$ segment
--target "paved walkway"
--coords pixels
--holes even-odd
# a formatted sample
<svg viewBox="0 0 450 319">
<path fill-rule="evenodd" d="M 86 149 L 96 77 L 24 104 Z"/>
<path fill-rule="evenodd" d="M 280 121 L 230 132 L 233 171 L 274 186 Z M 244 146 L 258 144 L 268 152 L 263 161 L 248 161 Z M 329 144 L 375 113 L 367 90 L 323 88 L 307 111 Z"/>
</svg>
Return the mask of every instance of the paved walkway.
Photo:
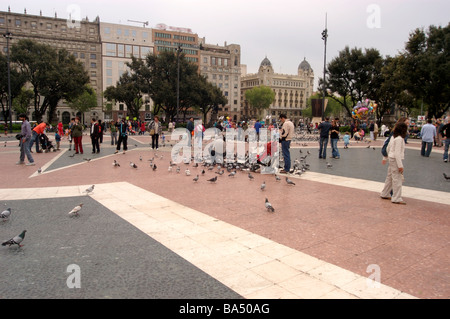
<svg viewBox="0 0 450 319">
<path fill-rule="evenodd" d="M 417 141 L 408 144 L 404 193 L 405 206 L 397 206 L 378 197 L 387 168 L 382 166 L 379 150 L 382 140 L 367 144 L 353 142 L 348 150 L 341 149 L 341 160 L 328 159 L 334 166 L 327 170 L 324 160 L 317 159 L 317 143 L 293 143 L 291 151 L 293 157 L 311 153 L 307 159 L 312 168 L 301 176 L 291 176 L 297 185 L 290 186 L 270 175 L 255 174 L 255 180 L 249 180 L 247 174 L 239 172 L 236 177 L 220 176 L 209 170 L 195 183 L 192 178 L 203 169 L 180 163 L 181 173 L 168 172 L 171 149 L 169 145 L 155 152 L 149 149 L 150 136 L 130 136 L 128 153 L 114 155 L 114 149 L 106 136 L 100 154 L 90 154 L 89 136 L 85 136 L 85 154 L 71 157 L 64 139 L 60 152 L 33 154 L 37 164 L 33 167 L 17 166 L 18 154 L 17 141 L 11 138 L 2 138 L 8 142 L 0 150 L 0 158 L 3 165 L 0 205 L 13 207 L 13 217 L 0 225 L 0 231 L 5 240 L 27 228 L 24 248 L 0 247 L 1 257 L 13 267 L 20 263 L 19 271 L 0 280 L 0 297 L 8 298 L 5 291 L 17 288 L 11 298 L 50 298 L 42 287 L 57 287 L 60 296 L 75 298 L 305 298 L 450 298 L 449 259 L 449 182 L 443 178 L 442 173 L 450 174 L 450 166 L 442 161 L 442 149 L 435 149 L 430 158 L 419 157 Z M 66 288 L 66 266 L 70 264 L 80 265 L 82 289 L 77 290 Z M 80 202 L 86 202 L 79 218 L 69 218 L 66 213 Z M 263 205 L 267 197 L 275 208 L 275 213 L 268 213 Z M 30 268 L 49 269 L 42 278 L 31 272 Z M 167 278 L 155 279 L 161 269 L 173 270 Z M 114 272 L 119 273 L 113 286 L 107 284 Z M 148 166 L 151 157 L 158 166 L 155 172 Z M 87 195 L 83 191 L 94 183 L 94 193 Z M 206 182 L 212 176 L 219 176 L 216 183 Z M 96 273 L 104 274 L 94 281 L 91 276 Z M 136 170 L 129 166 L 130 160 L 138 165 Z M 259 187 L 264 180 L 267 186 L 263 192 Z M 120 163 L 120 167 L 111 166 L 114 159 Z M 414 173 L 408 173 L 408 167 L 416 167 Z M 188 167 L 192 176 L 183 174 Z"/>
</svg>

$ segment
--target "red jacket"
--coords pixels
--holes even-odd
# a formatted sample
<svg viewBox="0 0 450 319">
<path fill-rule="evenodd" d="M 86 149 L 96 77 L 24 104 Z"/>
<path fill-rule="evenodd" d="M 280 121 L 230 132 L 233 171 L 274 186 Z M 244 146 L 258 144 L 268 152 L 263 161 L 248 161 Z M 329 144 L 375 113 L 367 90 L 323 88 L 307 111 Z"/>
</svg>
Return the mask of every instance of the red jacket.
<svg viewBox="0 0 450 319">
<path fill-rule="evenodd" d="M 40 134 L 44 133 L 46 127 L 46 123 L 44 122 L 43 122 L 39 124 L 32 130 L 34 131 L 38 134 Z"/>
</svg>

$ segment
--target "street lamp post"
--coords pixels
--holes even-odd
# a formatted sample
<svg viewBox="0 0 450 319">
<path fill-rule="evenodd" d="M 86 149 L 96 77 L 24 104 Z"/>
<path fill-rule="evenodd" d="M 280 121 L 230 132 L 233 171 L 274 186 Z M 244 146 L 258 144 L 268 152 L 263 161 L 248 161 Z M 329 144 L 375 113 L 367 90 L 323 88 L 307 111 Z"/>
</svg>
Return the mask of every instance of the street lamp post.
<svg viewBox="0 0 450 319">
<path fill-rule="evenodd" d="M 326 51 L 328 34 L 327 25 L 327 16 L 326 14 L 325 28 L 322 33 L 322 40 L 324 40 L 324 60 L 323 79 L 323 93 L 322 112 L 322 120 L 324 120 L 325 105 L 326 87 Z"/>
<path fill-rule="evenodd" d="M 12 35 L 9 31 L 2 35 L 6 38 L 7 46 L 7 71 L 8 91 L 8 103 L 9 123 L 9 132 L 12 133 L 12 108 L 11 93 L 11 89 L 10 68 L 10 57 L 9 40 L 12 39 Z"/>
<path fill-rule="evenodd" d="M 180 103 L 179 99 L 179 95 L 180 77 L 180 66 L 179 57 L 181 50 L 182 52 L 181 46 L 179 43 L 176 50 L 177 50 L 177 107 L 176 118 L 178 121 L 179 103 Z"/>
</svg>

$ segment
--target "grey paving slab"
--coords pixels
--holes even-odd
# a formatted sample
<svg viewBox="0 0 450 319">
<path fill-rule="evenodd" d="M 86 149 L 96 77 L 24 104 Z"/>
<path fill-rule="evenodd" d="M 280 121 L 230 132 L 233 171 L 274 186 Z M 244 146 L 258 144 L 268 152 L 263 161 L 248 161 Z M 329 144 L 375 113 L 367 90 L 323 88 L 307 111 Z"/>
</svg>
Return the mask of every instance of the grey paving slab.
<svg viewBox="0 0 450 319">
<path fill-rule="evenodd" d="M 87 197 L 79 197 L 43 199 L 0 202 L 1 208 L 11 207 L 13 213 L 10 220 L 0 224 L 0 240 L 5 241 L 26 229 L 27 233 L 21 249 L 16 246 L 0 246 L 1 275 L 0 280 L 0 299 L 33 298 L 45 299 L 62 298 L 84 299 L 88 298 L 155 299 L 241 299 L 239 295 L 116 215 L 91 198 Z M 69 265 L 75 265 L 79 267 L 80 288 L 68 288 L 67 280 L 74 285 L 75 272 Z M 80 203 L 84 204 L 79 217 L 69 217 L 67 212 Z"/>
<path fill-rule="evenodd" d="M 372 148 L 360 147 L 358 148 L 339 149 L 340 155 L 340 159 L 335 159 L 331 158 L 331 149 L 327 148 L 327 159 L 318 159 L 318 149 L 296 148 L 291 148 L 291 154 L 292 162 L 301 157 L 307 155 L 306 162 L 310 165 L 310 170 L 315 172 L 340 176 L 380 182 L 384 182 L 387 174 L 387 163 L 384 167 L 381 163 L 382 157 L 380 147 Z M 433 152 L 429 158 L 421 157 L 419 149 L 406 149 L 404 162 L 405 172 L 405 180 L 403 185 L 439 191 L 450 192 L 450 182 L 443 177 L 443 172 L 450 176 L 450 164 L 442 161 L 442 152 Z M 332 163 L 332 168 L 327 168 L 326 162 Z M 310 151 L 310 156 L 305 152 Z M 363 183 L 360 189 L 364 189 Z M 298 150 L 301 149 L 302 153 Z"/>
</svg>

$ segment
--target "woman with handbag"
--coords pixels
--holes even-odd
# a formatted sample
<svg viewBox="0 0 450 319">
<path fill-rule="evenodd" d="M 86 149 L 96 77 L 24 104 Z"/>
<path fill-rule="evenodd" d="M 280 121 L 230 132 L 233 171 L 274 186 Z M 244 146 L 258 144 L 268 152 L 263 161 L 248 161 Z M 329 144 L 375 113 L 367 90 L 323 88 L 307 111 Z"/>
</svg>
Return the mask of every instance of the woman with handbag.
<svg viewBox="0 0 450 319">
<path fill-rule="evenodd" d="M 160 134 L 161 136 L 162 130 L 162 126 L 160 122 L 159 121 L 159 117 L 157 116 L 155 116 L 153 121 L 149 124 L 150 134 L 152 138 L 152 149 L 158 149 L 158 144 Z"/>
</svg>

